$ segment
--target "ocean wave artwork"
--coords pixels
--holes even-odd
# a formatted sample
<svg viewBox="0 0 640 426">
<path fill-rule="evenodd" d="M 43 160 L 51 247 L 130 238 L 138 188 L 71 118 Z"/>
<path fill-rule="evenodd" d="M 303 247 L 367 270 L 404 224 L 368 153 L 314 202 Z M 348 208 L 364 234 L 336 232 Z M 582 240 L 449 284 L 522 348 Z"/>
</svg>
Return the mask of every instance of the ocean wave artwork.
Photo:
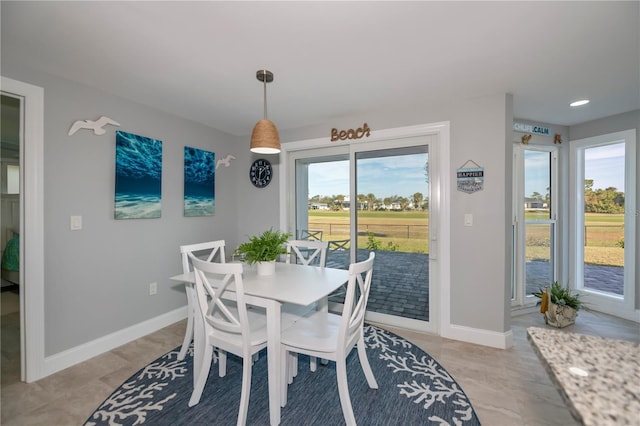
<svg viewBox="0 0 640 426">
<path fill-rule="evenodd" d="M 162 145 L 162 141 L 116 130 L 116 173 L 115 196 L 115 219 L 122 219 L 161 218 Z"/>
<path fill-rule="evenodd" d="M 116 194 L 116 202 L 115 206 L 116 214 L 116 219 L 147 218 L 159 218 L 161 215 L 161 200 L 159 196 L 155 196 L 130 194 Z"/>
<path fill-rule="evenodd" d="M 184 151 L 184 217 L 209 216 L 215 215 L 215 153 L 191 147 L 185 146 Z"/>
</svg>

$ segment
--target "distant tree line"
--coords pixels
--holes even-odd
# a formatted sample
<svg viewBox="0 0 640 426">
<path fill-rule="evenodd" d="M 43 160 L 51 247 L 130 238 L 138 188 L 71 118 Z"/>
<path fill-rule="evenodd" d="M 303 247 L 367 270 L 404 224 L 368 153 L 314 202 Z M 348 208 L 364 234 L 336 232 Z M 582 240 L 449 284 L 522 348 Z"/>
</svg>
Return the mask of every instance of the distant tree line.
<svg viewBox="0 0 640 426">
<path fill-rule="evenodd" d="M 585 192 L 584 196 L 585 202 L 585 212 L 596 213 L 624 213 L 624 204 L 625 200 L 624 193 L 619 191 L 613 187 L 609 187 L 605 189 L 593 189 L 593 179 L 585 179 Z"/>
<path fill-rule="evenodd" d="M 418 210 L 427 210 L 429 206 L 428 198 L 425 198 L 422 193 L 417 192 L 408 197 L 405 197 L 397 195 L 381 198 L 376 197 L 373 193 L 357 195 L 357 208 L 361 210 L 373 211 L 378 210 L 404 210 L 411 208 Z M 309 199 L 310 203 L 326 204 L 330 210 L 338 211 L 346 208 L 345 201 L 346 196 L 339 194 L 328 196 L 315 195 Z"/>
<path fill-rule="evenodd" d="M 609 187 L 605 189 L 593 189 L 594 179 L 585 179 L 584 199 L 585 203 L 585 212 L 590 213 L 624 213 L 624 204 L 625 200 L 624 193 L 619 191 L 614 187 Z M 550 192 L 548 187 L 544 196 L 538 192 L 533 192 L 531 198 L 542 201 L 548 206 L 550 205 Z"/>
</svg>

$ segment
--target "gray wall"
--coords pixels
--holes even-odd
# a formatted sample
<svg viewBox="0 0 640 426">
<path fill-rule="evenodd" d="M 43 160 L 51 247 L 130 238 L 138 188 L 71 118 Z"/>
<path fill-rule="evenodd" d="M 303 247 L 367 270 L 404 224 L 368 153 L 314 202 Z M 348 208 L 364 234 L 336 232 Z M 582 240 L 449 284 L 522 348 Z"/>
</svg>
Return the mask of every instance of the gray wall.
<svg viewBox="0 0 640 426">
<path fill-rule="evenodd" d="M 236 209 L 235 164 L 216 173 L 216 211 L 213 217 L 184 218 L 183 213 L 183 151 L 185 145 L 216 152 L 217 158 L 229 152 L 239 154 L 231 136 L 194 122 L 177 117 L 55 77 L 13 69 L 3 61 L 3 76 L 44 87 L 44 150 L 45 272 L 45 355 L 50 356 L 181 307 L 186 303 L 183 286 L 167 278 L 181 272 L 178 245 L 213 239 L 225 239 L 234 244 L 236 239 Z M 115 157 L 115 129 L 162 140 L 163 145 L 162 196 L 162 218 L 156 219 L 114 220 Z M 76 119 L 95 119 L 102 115 L 108 116 L 121 123 L 120 127 L 107 127 L 108 133 L 100 137 L 83 129 L 72 136 L 67 135 L 70 126 Z M 82 215 L 83 230 L 69 231 L 69 215 Z M 148 296 L 148 285 L 157 281 L 159 290 L 156 296 Z"/>
<path fill-rule="evenodd" d="M 239 244 L 248 240 L 249 236 L 256 235 L 270 228 L 275 230 L 280 228 L 279 221 L 280 214 L 279 209 L 279 192 L 280 178 L 279 155 L 262 155 L 254 154 L 249 151 L 250 136 L 238 138 L 236 143 L 242 152 L 238 159 L 236 174 L 235 189 L 238 193 L 237 216 L 237 227 L 236 232 Z M 252 162 L 259 158 L 264 158 L 270 161 L 274 170 L 274 176 L 271 182 L 267 187 L 259 189 L 250 184 L 249 173 Z"/>
<path fill-rule="evenodd" d="M 510 330 L 510 315 L 507 295 L 510 287 L 511 231 L 510 227 L 511 201 L 511 180 L 512 157 L 511 153 L 512 97 L 503 95 L 468 101 L 452 112 L 451 141 L 452 204 L 451 209 L 451 324 L 499 332 Z M 469 159 L 485 168 L 484 190 L 471 194 L 466 194 L 455 189 L 455 170 L 463 165 Z M 473 227 L 465 227 L 463 218 L 466 213 L 473 213 Z"/>
<path fill-rule="evenodd" d="M 608 117 L 583 123 L 569 127 L 569 135 L 571 140 L 577 140 L 631 129 L 636 129 L 636 140 L 638 143 L 638 135 L 640 132 L 640 110 L 629 112 Z"/>
</svg>

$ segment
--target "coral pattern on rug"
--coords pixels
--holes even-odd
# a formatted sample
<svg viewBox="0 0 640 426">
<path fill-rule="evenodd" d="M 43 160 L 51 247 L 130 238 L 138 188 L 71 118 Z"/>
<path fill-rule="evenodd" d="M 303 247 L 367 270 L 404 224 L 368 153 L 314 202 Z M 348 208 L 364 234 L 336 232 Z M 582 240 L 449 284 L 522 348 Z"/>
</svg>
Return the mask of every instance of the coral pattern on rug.
<svg viewBox="0 0 640 426">
<path fill-rule="evenodd" d="M 369 358 L 376 377 L 387 377 L 384 382 L 379 382 L 380 387 L 395 390 L 384 411 L 387 420 L 375 419 L 377 413 L 369 412 L 362 424 L 385 424 L 390 421 L 400 421 L 404 424 L 469 425 L 479 425 L 480 423 L 472 406 L 462 389 L 446 370 L 426 353 L 401 337 L 375 326 L 365 325 L 365 341 Z M 184 414 L 198 408 L 185 407 L 192 387 L 192 347 L 184 361 L 177 361 L 178 347 L 145 367 L 129 379 L 98 407 L 86 422 L 84 426 L 113 425 L 171 424 L 195 424 L 196 420 L 187 420 Z M 299 416 L 291 423 L 285 417 L 289 404 L 283 411 L 282 424 L 301 424 Z M 267 398 L 267 396 L 252 392 L 251 398 Z M 193 417 L 196 419 L 211 418 L 208 413 Z M 335 387 L 335 374 L 332 382 L 326 385 Z M 235 424 L 235 418 L 228 418 L 230 424 Z M 253 422 L 250 416 L 248 424 L 262 424 Z M 352 369 L 356 370 L 360 366 L 354 365 Z M 307 407 L 301 407 L 303 413 Z M 352 402 L 354 396 L 351 389 Z M 377 401 L 374 406 L 381 405 Z M 354 410 L 357 405 L 354 401 Z"/>
<path fill-rule="evenodd" d="M 380 358 L 388 362 L 387 366 L 397 373 L 404 372 L 410 374 L 413 379 L 410 384 L 406 381 L 396 386 L 400 389 L 400 394 L 412 399 L 414 403 L 422 403 L 425 410 L 429 410 L 434 403 L 449 404 L 460 408 L 454 409 L 451 420 L 454 425 L 461 425 L 465 422 L 473 420 L 475 416 L 473 408 L 462 390 L 445 369 L 429 356 L 425 354 L 419 356 L 407 350 L 413 346 L 408 341 L 382 329 L 371 326 L 366 326 L 365 342 L 368 348 L 377 348 L 381 350 Z M 440 425 L 450 425 L 448 421 L 437 416 L 429 416 L 429 420 Z"/>
<path fill-rule="evenodd" d="M 118 425 L 129 424 L 132 418 L 134 426 L 145 423 L 148 413 L 155 410 L 161 411 L 165 403 L 176 396 L 175 392 L 161 398 L 157 398 L 158 394 L 166 388 L 174 379 L 185 376 L 188 371 L 185 361 L 177 361 L 177 350 L 168 353 L 145 367 L 113 393 L 94 413 L 92 419 L 98 419 L 98 422 L 88 421 L 85 425 L 90 426 L 101 424 Z M 191 346 L 189 355 L 193 357 L 193 351 Z M 122 423 L 125 419 L 130 421 Z"/>
</svg>

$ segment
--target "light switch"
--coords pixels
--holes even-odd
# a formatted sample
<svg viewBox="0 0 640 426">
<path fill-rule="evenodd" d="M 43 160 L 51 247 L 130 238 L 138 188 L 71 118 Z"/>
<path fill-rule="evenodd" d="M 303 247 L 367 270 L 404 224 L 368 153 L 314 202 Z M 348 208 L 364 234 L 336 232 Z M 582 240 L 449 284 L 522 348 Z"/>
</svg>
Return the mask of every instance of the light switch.
<svg viewBox="0 0 640 426">
<path fill-rule="evenodd" d="M 468 213 L 464 215 L 464 226 L 472 226 L 473 224 L 473 215 L 470 213 Z"/>
<path fill-rule="evenodd" d="M 82 228 L 82 216 L 70 216 L 70 229 L 73 230 L 81 230 Z"/>
</svg>

